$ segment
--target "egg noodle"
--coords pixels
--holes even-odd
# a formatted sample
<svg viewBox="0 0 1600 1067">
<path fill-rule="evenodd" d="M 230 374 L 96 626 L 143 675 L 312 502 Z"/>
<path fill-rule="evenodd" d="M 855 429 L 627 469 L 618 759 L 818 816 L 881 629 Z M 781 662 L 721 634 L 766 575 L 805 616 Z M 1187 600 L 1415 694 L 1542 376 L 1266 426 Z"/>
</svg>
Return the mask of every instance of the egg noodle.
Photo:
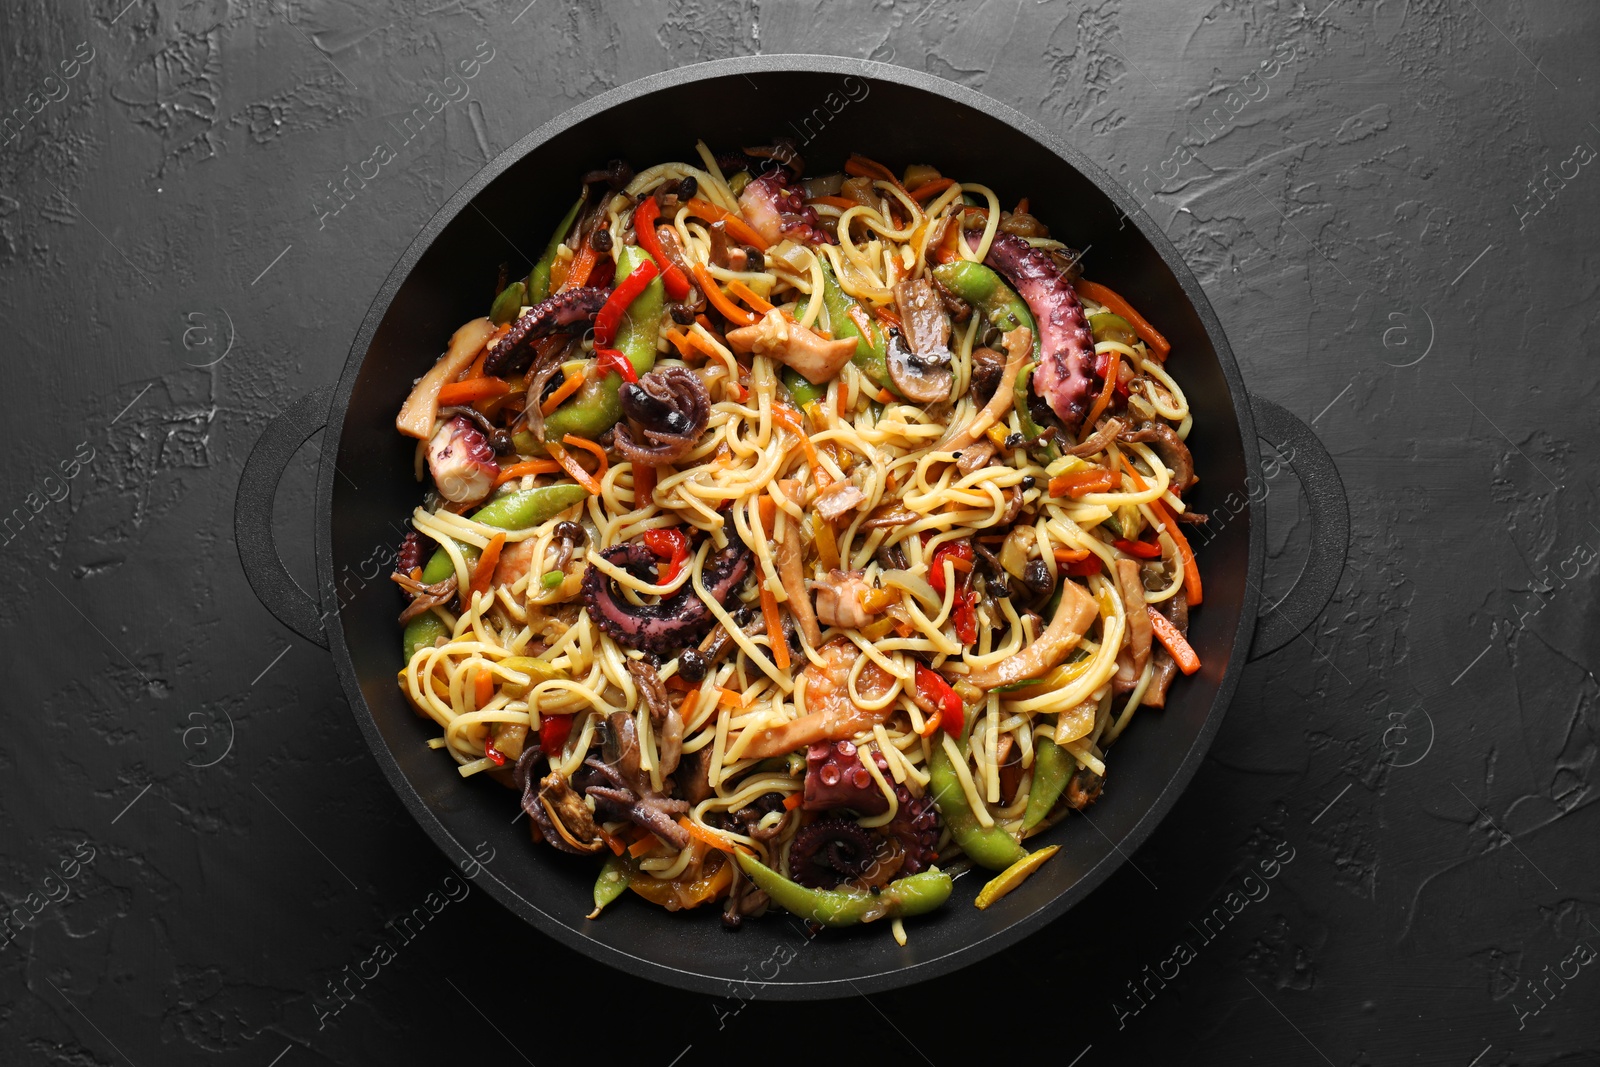
<svg viewBox="0 0 1600 1067">
<path fill-rule="evenodd" d="M 877 847 L 905 804 L 943 814 L 927 839 L 942 868 L 964 854 L 944 797 L 928 806 L 934 759 L 942 748 L 960 785 L 955 799 L 980 830 L 998 828 L 1016 842 L 1045 829 L 1099 792 L 1109 748 L 1174 656 L 1147 620 L 1186 600 L 1175 629 L 1177 653 L 1188 605 L 1198 601 L 1198 576 L 1179 526 L 1188 511 L 1172 449 L 1189 436 L 1192 420 L 1182 392 L 1140 318 L 1093 284 L 1076 284 L 1084 319 L 1094 325 L 1088 400 L 1125 429 L 1089 455 L 1071 455 L 1081 429 L 974 387 L 985 364 L 1030 347 L 1039 309 L 1019 334 L 941 286 L 951 323 L 939 374 L 948 371 L 949 399 L 918 402 L 853 358 L 826 381 L 812 382 L 801 403 L 781 345 L 737 346 L 735 328 L 805 331 L 822 344 L 863 333 L 862 320 L 898 341 L 907 328 L 906 283 L 932 283 L 942 263 L 980 265 L 1007 239 L 1057 264 L 1076 281 L 1076 254 L 1049 237 L 1024 204 L 1004 212 L 995 190 L 909 167 L 904 178 L 854 156 L 845 173 L 802 181 L 751 149 L 745 171 L 701 144 L 695 163 L 662 163 L 602 191 L 587 211 L 590 239 L 621 287 L 639 226 L 634 209 L 651 198 L 702 300 L 705 277 L 718 289 L 705 309 L 660 315 L 645 378 L 681 367 L 704 387 L 710 412 L 696 438 L 672 461 L 645 466 L 601 434 L 590 453 L 569 442 L 557 468 L 502 480 L 477 500 L 450 500 L 437 444 L 453 422 L 442 410 L 417 440 L 438 484 L 410 520 L 428 550 L 443 552 L 454 594 L 419 613 L 434 637 L 414 649 L 399 674 L 408 700 L 442 732 L 430 743 L 455 759 L 463 777 L 488 773 L 511 784 L 513 765 L 531 766 L 535 835 L 596 853 L 617 869 L 619 881 L 672 908 L 735 897 L 759 912 L 730 857 L 738 851 L 823 893 L 888 882 L 838 869 L 819 881 L 791 863 L 791 848 L 816 822 L 852 821 Z M 597 582 L 622 613 L 640 614 L 690 591 L 709 616 L 681 647 L 635 647 L 599 618 L 586 594 Z M 539 362 L 478 408 L 515 446 L 488 462 L 502 473 L 557 451 L 541 448 L 523 408 L 544 408 L 562 377 L 534 389 Z M 632 721 L 632 797 L 650 794 L 686 832 L 674 842 L 626 815 L 605 791 L 569 791 L 615 758 L 618 731 Z M 576 481 L 568 462 L 593 484 L 571 505 L 515 530 L 471 517 L 484 500 Z M 820 753 L 854 749 L 842 763 L 870 799 L 812 810 Z M 1041 747 L 1054 745 L 1071 758 L 1041 818 L 1028 819 Z M 686 556 L 677 567 L 659 551 L 654 575 L 608 549 L 680 535 Z M 551 279 L 562 277 L 584 258 L 583 219 L 555 237 Z M 516 322 L 541 313 L 530 284 L 512 319 L 474 347 L 478 367 Z M 593 337 L 569 330 L 563 365 L 588 365 L 587 382 L 598 375 Z M 775 231 L 760 209 L 763 184 L 802 202 Z M 717 558 L 748 550 L 747 576 L 719 595 Z M 854 334 L 834 317 L 825 290 L 832 281 L 859 313 Z M 1052 650 L 1013 683 L 972 685 L 972 679 L 1008 678 L 1030 649 Z M 760 234 L 764 243 L 725 255 L 723 231 Z M 785 580 L 785 552 L 795 546 L 804 584 Z M 465 394 L 472 370 L 453 374 L 443 389 Z M 1128 434 L 1135 423 L 1161 424 L 1171 433 Z M 651 705 L 648 689 L 666 692 L 670 715 Z M 902 876 L 916 844 L 896 845 Z M 796 738 L 787 752 L 772 754 L 772 738 Z M 1064 617 L 1086 604 L 1083 622 L 1068 628 Z"/>
</svg>

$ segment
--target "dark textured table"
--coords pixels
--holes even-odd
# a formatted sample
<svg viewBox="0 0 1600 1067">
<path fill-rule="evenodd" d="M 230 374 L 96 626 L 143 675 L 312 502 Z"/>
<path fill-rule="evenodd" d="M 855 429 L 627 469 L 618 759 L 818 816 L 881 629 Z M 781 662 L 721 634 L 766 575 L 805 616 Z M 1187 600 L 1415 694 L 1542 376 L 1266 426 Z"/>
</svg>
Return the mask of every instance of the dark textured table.
<svg viewBox="0 0 1600 1067">
<path fill-rule="evenodd" d="M 708 3 L 447 2 L 417 5 L 201 0 L 90 0 L 0 9 L 5 114 L 0 152 L 0 274 L 10 402 L 4 512 L 8 694 L 0 779 L 3 812 L 0 1063 L 66 1065 L 552 1063 L 581 1041 L 608 1060 L 660 1065 L 753 1053 L 778 1063 L 842 1042 L 897 1063 L 956 1061 L 959 1035 L 1018 1062 L 1506 1065 L 1600 1060 L 1596 821 L 1596 383 L 1588 349 L 1597 328 L 1596 6 L 1543 0 L 1335 0 L 1331 3 Z M 1130 186 L 1186 255 L 1225 324 L 1252 388 L 1310 421 L 1334 453 L 1349 492 L 1354 538 L 1337 600 L 1303 639 L 1249 668 L 1209 759 L 1164 827 L 1082 907 L 1014 950 L 928 987 L 808 1007 L 705 998 L 621 977 L 520 926 L 480 891 L 449 901 L 425 929 L 388 926 L 439 887 L 451 868 L 407 817 L 362 744 L 326 654 L 284 631 L 252 597 L 233 551 L 231 509 L 242 461 L 267 420 L 310 387 L 333 381 L 374 292 L 415 231 L 487 158 L 566 107 L 638 76 L 710 58 L 765 51 L 867 54 L 965 83 L 1038 118 Z M 1291 475 L 1263 484 L 1271 590 L 1284 590 L 1304 552 L 1304 508 Z M 310 495 L 317 449 L 306 447 L 279 499 L 276 527 L 294 570 L 311 585 Z M 463 59 L 477 72 L 423 127 L 400 122 Z"/>
</svg>

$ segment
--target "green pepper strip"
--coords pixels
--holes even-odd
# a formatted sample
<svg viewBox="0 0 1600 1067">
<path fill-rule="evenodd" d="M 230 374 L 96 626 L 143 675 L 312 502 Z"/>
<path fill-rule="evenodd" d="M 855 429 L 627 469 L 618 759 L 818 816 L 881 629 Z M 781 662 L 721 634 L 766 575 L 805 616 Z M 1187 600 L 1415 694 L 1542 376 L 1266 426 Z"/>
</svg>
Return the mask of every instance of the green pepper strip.
<svg viewBox="0 0 1600 1067">
<path fill-rule="evenodd" d="M 824 304 L 828 311 L 831 334 L 835 339 L 857 337 L 857 348 L 852 360 L 873 382 L 898 394 L 889 375 L 887 361 L 887 340 L 882 327 L 860 307 L 859 303 L 845 293 L 835 277 L 827 260 L 823 258 L 821 265 L 824 282 Z M 863 334 L 856 319 L 850 314 L 854 308 L 868 324 L 868 333 Z"/>
<path fill-rule="evenodd" d="M 953 882 L 950 876 L 936 868 L 892 881 L 877 893 L 859 889 L 815 890 L 799 885 L 766 866 L 752 856 L 741 852 L 735 855 L 742 871 L 775 903 L 797 916 L 831 927 L 849 926 L 882 918 L 900 918 L 922 914 L 939 908 L 951 894 Z"/>
<path fill-rule="evenodd" d="M 954 765 L 942 743 L 931 745 L 929 765 L 930 782 L 929 788 L 953 838 L 974 863 L 987 869 L 1001 871 L 1025 856 L 1027 852 L 1009 833 L 997 826 L 983 827 L 970 805 Z"/>
<path fill-rule="evenodd" d="M 559 248 L 586 200 L 586 191 L 569 210 L 558 225 L 543 253 L 528 275 L 526 286 L 526 293 L 529 304 L 538 304 L 550 295 L 551 272 Z"/>
<path fill-rule="evenodd" d="M 1027 326 L 1032 334 L 1032 360 L 1016 378 L 1014 393 L 1014 404 L 1024 436 L 1033 441 L 1043 432 L 1031 416 L 1028 405 L 1032 374 L 1042 357 L 1042 341 L 1034 319 L 1025 302 L 995 271 L 981 264 L 962 260 L 940 265 L 932 271 L 936 279 L 960 298 L 975 307 L 996 327 L 1006 332 L 1021 326 Z"/>
<path fill-rule="evenodd" d="M 487 526 L 508 530 L 524 529 L 545 522 L 588 497 L 588 491 L 577 484 L 565 483 L 508 492 L 496 497 L 469 517 Z M 445 625 L 434 612 L 429 611 L 413 619 L 406 625 L 403 636 L 403 649 L 407 663 L 418 648 L 434 643 L 436 638 L 445 634 Z M 452 563 L 448 554 L 441 546 L 424 565 L 421 581 L 429 585 L 444 580 L 452 573 Z M 469 563 L 477 559 L 481 551 L 477 547 L 458 542 L 458 548 Z"/>
<path fill-rule="evenodd" d="M 1024 831 L 1030 830 L 1046 818 L 1068 783 L 1075 761 L 1063 748 L 1047 738 L 1040 738 L 1035 741 L 1032 785 L 1023 820 Z"/>
<path fill-rule="evenodd" d="M 587 376 L 582 386 L 545 419 L 545 441 L 560 441 L 567 433 L 594 440 L 614 425 L 623 415 L 618 393 L 623 383 L 620 374 L 614 372 L 604 375 L 594 374 Z M 664 307 L 664 286 L 657 275 L 624 312 L 613 345 L 626 356 L 637 374 L 641 375 L 651 370 L 655 361 L 660 322 Z M 642 262 L 653 262 L 647 252 L 631 244 L 622 251 L 616 273 L 618 280 L 626 280 Z"/>
<path fill-rule="evenodd" d="M 596 918 L 606 906 L 616 900 L 628 888 L 631 865 L 625 853 L 621 856 L 614 855 L 606 859 L 593 890 L 595 909 L 587 918 Z"/>
</svg>

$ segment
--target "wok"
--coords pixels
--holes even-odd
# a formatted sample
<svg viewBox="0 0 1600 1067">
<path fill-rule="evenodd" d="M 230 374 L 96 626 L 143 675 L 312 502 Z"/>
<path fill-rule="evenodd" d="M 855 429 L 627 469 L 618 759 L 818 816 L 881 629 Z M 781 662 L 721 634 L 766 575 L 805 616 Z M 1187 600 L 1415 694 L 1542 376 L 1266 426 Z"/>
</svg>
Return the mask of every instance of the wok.
<svg viewBox="0 0 1600 1067">
<path fill-rule="evenodd" d="M 584 103 L 537 129 L 480 170 L 424 226 L 383 284 L 350 350 L 337 385 L 310 391 L 269 425 L 246 463 L 236 502 L 235 537 L 246 575 L 263 603 L 289 628 L 329 650 L 361 732 L 403 804 L 451 861 L 466 864 L 485 841 L 496 855 L 476 880 L 516 915 L 570 947 L 635 975 L 712 994 L 803 999 L 874 992 L 939 976 L 1005 948 L 1078 904 L 1135 850 L 1176 803 L 1214 737 L 1246 660 L 1274 651 L 1316 618 L 1333 594 L 1348 545 L 1348 512 L 1333 461 L 1309 429 L 1285 409 L 1248 393 L 1215 313 L 1171 243 L 1115 181 L 1029 118 L 962 86 L 903 68 L 838 57 L 770 56 L 722 60 L 650 76 Z M 396 595 L 387 577 L 402 525 L 419 498 L 411 441 L 395 433 L 394 418 L 414 379 L 432 364 L 456 325 L 485 313 L 502 260 L 517 274 L 542 245 L 583 172 L 619 155 L 639 166 L 692 157 L 697 136 L 723 147 L 764 143 L 790 135 L 819 174 L 858 150 L 897 167 L 916 160 L 993 187 L 1005 205 L 1026 195 L 1051 232 L 1087 253 L 1087 274 L 1121 292 L 1173 342 L 1172 366 L 1195 413 L 1191 442 L 1200 479 L 1191 502 L 1215 518 L 1196 542 L 1207 593 L 1188 634 L 1205 666 L 1175 683 L 1165 711 L 1145 713 L 1117 745 L 1106 792 L 1088 820 L 1071 816 L 1030 845 L 1061 844 L 1061 853 L 1016 891 L 983 912 L 971 905 L 984 872 L 963 876 L 946 908 L 911 923 L 909 945 L 900 948 L 882 923 L 808 939 L 801 923 L 779 912 L 727 933 L 711 910 L 673 914 L 626 896 L 597 921 L 585 920 L 598 864 L 530 845 L 526 825 L 512 824 L 513 794 L 483 778 L 462 781 L 451 759 L 424 746 L 437 729 L 416 716 L 395 684 L 401 658 Z M 1263 613 L 1260 598 L 1264 532 L 1250 501 L 1261 481 L 1257 435 L 1287 454 L 1310 500 L 1313 531 L 1310 559 L 1289 595 Z M 325 425 L 315 507 L 316 591 L 308 594 L 287 575 L 272 540 L 271 508 L 276 485 L 296 448 Z M 717 115 L 713 128 L 685 117 Z"/>
</svg>

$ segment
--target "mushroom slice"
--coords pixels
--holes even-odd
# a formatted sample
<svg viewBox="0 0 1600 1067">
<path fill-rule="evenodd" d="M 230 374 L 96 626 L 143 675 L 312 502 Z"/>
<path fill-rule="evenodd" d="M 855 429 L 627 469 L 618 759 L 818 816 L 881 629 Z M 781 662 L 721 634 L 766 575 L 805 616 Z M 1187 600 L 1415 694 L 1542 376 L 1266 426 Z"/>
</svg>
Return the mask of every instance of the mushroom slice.
<svg viewBox="0 0 1600 1067">
<path fill-rule="evenodd" d="M 890 379 L 901 394 L 915 403 L 928 404 L 949 400 L 954 384 L 954 376 L 948 351 L 943 354 L 943 360 L 923 358 L 910 351 L 900 335 L 890 335 L 887 353 L 887 362 Z"/>
</svg>

